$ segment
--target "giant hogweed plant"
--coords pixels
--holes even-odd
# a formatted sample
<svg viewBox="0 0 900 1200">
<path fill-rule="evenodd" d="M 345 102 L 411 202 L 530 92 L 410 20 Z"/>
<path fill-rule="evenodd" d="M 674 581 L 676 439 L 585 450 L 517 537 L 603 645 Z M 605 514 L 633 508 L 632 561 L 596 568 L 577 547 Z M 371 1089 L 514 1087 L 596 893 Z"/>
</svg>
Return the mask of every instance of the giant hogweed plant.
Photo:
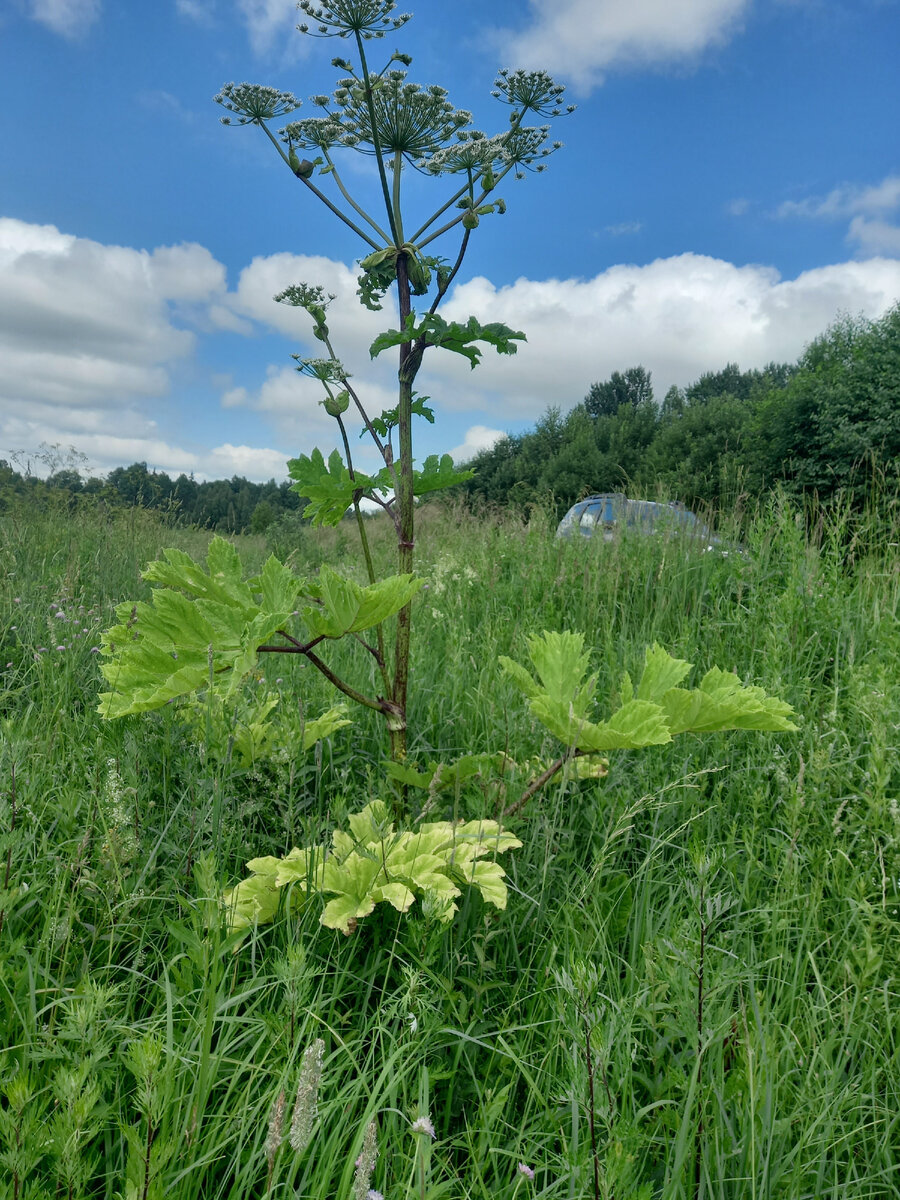
<svg viewBox="0 0 900 1200">
<path fill-rule="evenodd" d="M 311 98 L 322 114 L 272 126 L 297 112 L 301 102 L 291 93 L 252 84 L 227 84 L 215 99 L 228 111 L 224 124 L 261 128 L 305 194 L 326 205 L 365 245 L 357 286 L 361 303 L 376 311 L 389 291 L 395 291 L 400 323 L 374 339 L 371 357 L 395 349 L 398 363 L 397 405 L 379 414 L 370 413 L 333 345 L 326 312 L 331 298 L 317 284 L 297 283 L 274 298 L 305 311 L 323 353 L 316 357 L 295 356 L 298 372 L 321 383 L 325 410 L 335 419 L 343 452 L 302 454 L 288 463 L 296 492 L 307 499 L 305 514 L 315 524 L 334 525 L 354 513 L 367 581 L 365 586 L 323 565 L 316 579 L 303 579 L 272 555 L 257 576 L 245 580 L 236 550 L 221 538 L 212 539 L 205 565 L 174 549 L 146 568 L 144 578 L 156 586 L 151 602 L 123 603 L 103 642 L 102 672 L 111 688 L 100 697 L 100 710 L 108 719 L 143 712 L 177 700 L 206 747 L 248 762 L 272 747 L 274 696 L 249 699 L 246 683 L 257 674 L 261 654 L 300 654 L 345 697 L 384 715 L 389 741 L 388 775 L 404 789 L 424 788 L 432 805 L 444 789 L 490 773 L 516 773 L 504 755 L 471 755 L 453 764 L 407 762 L 407 725 L 412 601 L 423 583 L 414 573 L 416 499 L 469 478 L 447 455 L 413 459 L 413 418 L 434 421 L 434 413 L 413 387 L 426 353 L 438 349 L 464 356 L 474 369 L 485 345 L 511 355 L 524 335 L 499 323 L 449 322 L 437 313 L 483 220 L 506 211 L 498 189 L 505 179 L 541 170 L 560 142 L 548 142 L 549 125 L 526 122 L 563 115 L 562 89 L 543 71 L 502 70 L 491 94 L 509 109 L 506 128 L 491 136 L 472 128 L 471 114 L 452 105 L 444 89 L 406 81 L 410 56 L 395 51 L 379 71 L 370 66 L 366 49 L 407 24 L 391 0 L 300 0 L 313 26 L 299 31 L 351 43 L 356 58 L 331 60 L 343 74 L 332 94 Z M 418 896 L 442 920 L 452 916 L 461 884 L 474 885 L 488 902 L 504 906 L 503 869 L 483 857 L 519 844 L 495 822 L 421 824 L 415 831 L 397 831 L 377 802 L 350 819 L 351 832 L 336 831 L 331 848 L 299 848 L 285 859 L 253 859 L 250 877 L 228 894 L 233 923 L 239 928 L 274 916 L 286 885 L 296 907 L 312 892 L 331 894 L 321 917 L 325 924 L 347 931 L 381 901 L 405 912 Z M 790 729 L 789 707 L 715 669 L 692 691 L 678 687 L 690 666 L 653 647 L 636 690 L 623 680 L 623 706 L 603 723 L 589 716 L 596 684 L 579 634 L 545 634 L 528 642 L 538 679 L 508 658 L 501 664 L 526 697 L 533 713 L 563 744 L 563 753 L 551 764 L 537 764 L 530 782 L 503 815 L 511 815 L 560 770 L 596 776 L 605 772 L 604 751 L 661 744 L 680 732 L 727 728 Z M 377 579 L 361 509 L 364 498 L 380 506 L 397 531 L 397 573 Z M 374 695 L 336 673 L 328 663 L 328 643 L 350 636 L 374 662 L 381 689 Z M 351 191 L 339 167 L 348 150 L 375 159 L 378 208 L 370 212 Z M 403 182 L 411 170 L 445 184 L 437 206 L 427 217 L 410 217 Z M 367 474 L 355 466 L 344 417 L 352 404 L 383 465 Z M 305 724 L 300 750 L 346 723 L 341 704 Z M 453 242 L 449 259 L 430 252 L 437 241 Z"/>
</svg>

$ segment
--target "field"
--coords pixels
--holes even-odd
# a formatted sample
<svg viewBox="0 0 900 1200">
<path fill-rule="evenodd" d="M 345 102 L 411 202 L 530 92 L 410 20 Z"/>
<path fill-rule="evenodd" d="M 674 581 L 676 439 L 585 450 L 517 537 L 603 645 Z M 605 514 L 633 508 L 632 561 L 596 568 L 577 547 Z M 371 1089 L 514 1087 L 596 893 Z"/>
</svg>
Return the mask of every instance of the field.
<svg viewBox="0 0 900 1200">
<path fill-rule="evenodd" d="M 499 654 L 523 661 L 525 636 L 542 630 L 581 629 L 608 702 L 654 641 L 704 672 L 715 663 L 794 705 L 799 733 L 723 733 L 611 756 L 608 777 L 584 782 L 558 776 L 509 821 L 523 846 L 502 856 L 510 890 L 505 912 L 468 895 L 449 927 L 382 905 L 349 936 L 321 927 L 315 902 L 240 941 L 227 933 L 220 894 L 240 878 L 248 859 L 312 842 L 377 795 L 390 799 L 380 718 L 365 712 L 307 753 L 291 750 L 245 767 L 203 753 L 174 709 L 105 723 L 97 714 L 99 636 L 118 602 L 148 596 L 138 571 L 169 544 L 202 554 L 209 535 L 165 526 L 145 511 L 5 511 L 0 527 L 0 1197 L 357 1200 L 520 1200 L 892 1197 L 900 1186 L 900 675 L 900 511 L 800 510 L 777 498 L 724 533 L 723 551 L 640 537 L 598 546 L 556 543 L 540 510 L 528 522 L 434 505 L 419 515 L 418 568 L 430 585 L 415 602 L 411 755 L 449 762 L 465 752 L 503 751 L 516 761 L 559 753 L 500 670 Z M 291 656 L 264 656 L 261 669 L 286 706 L 314 716 L 335 702 L 323 680 Z M 352 526 L 305 533 L 293 552 L 297 571 L 356 562 Z M 323 1041 L 321 1083 L 307 1147 L 279 1141 L 279 1108 L 287 1131 L 318 1039 Z M 455 794 L 439 816 L 492 817 L 511 799 L 501 779 Z M 235 538 L 249 570 L 269 553 L 262 538 Z M 364 651 L 340 644 L 334 657 L 368 680 Z M 376 556 L 391 549 L 373 524 Z"/>
</svg>

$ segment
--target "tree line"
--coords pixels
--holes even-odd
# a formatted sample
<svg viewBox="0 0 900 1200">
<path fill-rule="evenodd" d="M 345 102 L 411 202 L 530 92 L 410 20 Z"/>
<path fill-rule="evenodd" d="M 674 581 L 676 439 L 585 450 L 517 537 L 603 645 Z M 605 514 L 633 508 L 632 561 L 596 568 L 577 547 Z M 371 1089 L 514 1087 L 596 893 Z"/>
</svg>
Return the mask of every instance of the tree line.
<svg viewBox="0 0 900 1200">
<path fill-rule="evenodd" d="M 875 477 L 896 489 L 900 472 L 900 308 L 898 304 L 879 320 L 843 317 L 808 346 L 797 362 L 744 371 L 735 363 L 705 374 L 687 388 L 671 387 L 660 404 L 654 397 L 650 373 L 639 365 L 591 385 L 584 399 L 564 415 L 557 406 L 549 407 L 530 432 L 506 436 L 468 462 L 477 473 L 465 486 L 470 496 L 494 503 L 519 505 L 552 497 L 560 512 L 589 492 L 623 491 L 663 495 L 691 506 L 732 504 L 738 495 L 761 496 L 778 483 L 791 492 L 813 491 L 826 500 L 840 490 L 861 504 Z"/>
<path fill-rule="evenodd" d="M 778 482 L 793 494 L 812 490 L 825 500 L 840 491 L 862 504 L 875 477 L 894 490 L 900 482 L 900 303 L 878 320 L 844 317 L 808 346 L 797 362 L 744 371 L 735 363 L 705 374 L 686 388 L 671 387 L 660 404 L 654 397 L 650 373 L 639 365 L 592 384 L 583 400 L 564 415 L 559 406 L 550 406 L 529 432 L 507 436 L 469 461 L 477 473 L 464 487 L 470 498 L 517 507 L 551 498 L 561 512 L 588 492 L 623 491 L 663 496 L 692 506 L 732 504 L 738 495 L 762 496 Z M 82 456 L 50 446 L 37 456 L 50 474 L 40 479 L 21 456 L 0 460 L 0 505 L 14 497 L 41 502 L 64 494 L 69 504 L 87 501 L 159 510 L 175 521 L 228 533 L 264 533 L 277 523 L 300 524 L 307 501 L 293 491 L 290 481 L 257 483 L 242 477 L 202 482 L 149 469 L 144 461 L 113 469 L 105 478 L 84 475 Z"/>
<path fill-rule="evenodd" d="M 173 479 L 167 472 L 150 470 L 145 461 L 115 468 L 103 478 L 84 475 L 77 452 L 65 452 L 56 447 L 47 447 L 36 456 L 52 469 L 45 479 L 31 471 L 31 466 L 0 458 L 0 501 L 9 502 L 13 497 L 38 503 L 59 500 L 61 493 L 71 505 L 84 501 L 119 506 L 138 506 L 162 512 L 176 522 L 212 529 L 223 533 L 264 532 L 275 522 L 289 514 L 297 522 L 308 501 L 293 492 L 291 481 L 258 483 L 236 475 L 230 479 L 199 482 L 183 473 Z"/>
</svg>

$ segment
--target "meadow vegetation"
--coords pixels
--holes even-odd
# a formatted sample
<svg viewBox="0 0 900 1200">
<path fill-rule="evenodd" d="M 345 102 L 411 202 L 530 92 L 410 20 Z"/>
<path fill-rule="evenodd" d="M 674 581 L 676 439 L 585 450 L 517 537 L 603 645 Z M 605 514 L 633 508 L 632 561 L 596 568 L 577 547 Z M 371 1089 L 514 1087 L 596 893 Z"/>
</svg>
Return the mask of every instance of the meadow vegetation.
<svg viewBox="0 0 900 1200">
<path fill-rule="evenodd" d="M 99 641 L 120 602 L 150 596 L 139 570 L 171 545 L 202 557 L 210 534 L 166 525 L 147 511 L 8 505 L 0 527 L 0 1191 L 15 1200 L 43 1197 L 433 1199 L 885 1197 L 900 1173 L 900 1009 L 898 1005 L 900 846 L 896 733 L 900 716 L 900 510 L 892 499 L 872 511 L 773 497 L 756 512 L 721 522 L 717 547 L 645 537 L 595 545 L 554 542 L 554 518 L 537 507 L 520 516 L 431 503 L 418 512 L 417 569 L 428 585 L 415 597 L 409 756 L 450 764 L 464 754 L 500 752 L 521 764 L 559 752 L 497 663 L 544 629 L 583 630 L 602 696 L 613 702 L 624 669 L 634 674 L 654 641 L 704 671 L 715 663 L 793 704 L 800 732 L 714 734 L 611 755 L 606 778 L 580 780 L 562 771 L 506 823 L 523 845 L 503 855 L 510 895 L 502 912 L 468 888 L 451 923 L 430 922 L 425 901 L 402 914 L 384 904 L 348 935 L 321 926 L 319 898 L 266 925 L 230 933 L 220 896 L 243 876 L 247 859 L 321 841 L 372 799 L 392 800 L 380 714 L 356 708 L 350 723 L 302 750 L 303 723 L 335 702 L 327 682 L 298 656 L 261 656 L 257 687 L 280 698 L 289 737 L 246 761 L 173 706 L 108 722 L 97 715 Z M 510 798 L 503 773 L 405 801 L 428 820 L 497 818 Z M 295 542 L 278 546 L 302 575 L 325 563 L 363 581 L 351 524 L 295 529 Z M 397 542 L 392 524 L 367 522 L 376 569 L 389 572 Z M 269 551 L 263 536 L 235 539 L 248 573 L 260 569 Z M 335 669 L 358 658 L 360 647 L 349 638 L 333 645 Z"/>
</svg>

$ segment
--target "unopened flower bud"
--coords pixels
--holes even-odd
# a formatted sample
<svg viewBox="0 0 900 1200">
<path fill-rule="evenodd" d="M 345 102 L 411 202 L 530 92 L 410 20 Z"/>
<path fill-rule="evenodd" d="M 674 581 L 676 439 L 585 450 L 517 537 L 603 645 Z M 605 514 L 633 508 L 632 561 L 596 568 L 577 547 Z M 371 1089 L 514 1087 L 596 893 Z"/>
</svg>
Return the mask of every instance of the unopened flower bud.
<svg viewBox="0 0 900 1200">
<path fill-rule="evenodd" d="M 348 390 L 343 390 L 335 396 L 326 398 L 322 403 L 329 416 L 336 417 L 347 411 L 350 401 L 350 396 Z"/>
</svg>

